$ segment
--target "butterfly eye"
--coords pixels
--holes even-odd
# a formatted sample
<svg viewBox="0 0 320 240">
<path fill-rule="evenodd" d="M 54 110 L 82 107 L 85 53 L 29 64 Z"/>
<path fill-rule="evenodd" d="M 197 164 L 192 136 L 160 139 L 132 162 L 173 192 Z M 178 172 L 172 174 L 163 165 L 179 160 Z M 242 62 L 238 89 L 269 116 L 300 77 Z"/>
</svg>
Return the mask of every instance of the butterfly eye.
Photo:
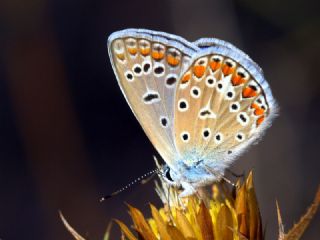
<svg viewBox="0 0 320 240">
<path fill-rule="evenodd" d="M 193 86 L 190 91 L 191 96 L 194 98 L 199 98 L 201 93 L 201 91 L 199 87 L 195 86 Z"/>
<path fill-rule="evenodd" d="M 239 142 L 240 142 L 244 141 L 245 137 L 246 136 L 242 133 L 240 132 L 236 134 L 235 139 Z"/>
<path fill-rule="evenodd" d="M 246 112 L 240 112 L 237 116 L 237 121 L 243 126 L 244 126 L 248 125 L 249 121 L 249 117 Z"/>
<path fill-rule="evenodd" d="M 190 140 L 190 136 L 189 132 L 185 131 L 181 133 L 181 140 L 184 142 L 188 142 Z"/>
<path fill-rule="evenodd" d="M 164 171 L 164 177 L 171 182 L 175 182 L 174 181 L 170 173 L 170 169 L 168 166 Z"/>
<path fill-rule="evenodd" d="M 230 104 L 229 111 L 231 112 L 235 112 L 239 111 L 240 107 L 240 106 L 239 102 L 234 102 Z"/>
</svg>

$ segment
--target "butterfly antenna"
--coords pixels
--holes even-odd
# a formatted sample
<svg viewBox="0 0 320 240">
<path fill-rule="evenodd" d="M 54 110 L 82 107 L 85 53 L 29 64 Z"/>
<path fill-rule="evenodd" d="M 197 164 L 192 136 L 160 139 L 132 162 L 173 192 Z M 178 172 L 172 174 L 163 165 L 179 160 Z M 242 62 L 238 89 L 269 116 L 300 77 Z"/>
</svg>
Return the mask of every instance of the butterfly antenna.
<svg viewBox="0 0 320 240">
<path fill-rule="evenodd" d="M 161 170 L 157 168 L 153 170 L 149 172 L 148 172 L 141 176 L 137 178 L 125 186 L 118 190 L 112 193 L 101 198 L 100 197 L 100 202 L 102 202 L 124 191 L 133 185 L 143 180 L 147 177 L 151 175 L 157 174 L 161 174 Z"/>
</svg>

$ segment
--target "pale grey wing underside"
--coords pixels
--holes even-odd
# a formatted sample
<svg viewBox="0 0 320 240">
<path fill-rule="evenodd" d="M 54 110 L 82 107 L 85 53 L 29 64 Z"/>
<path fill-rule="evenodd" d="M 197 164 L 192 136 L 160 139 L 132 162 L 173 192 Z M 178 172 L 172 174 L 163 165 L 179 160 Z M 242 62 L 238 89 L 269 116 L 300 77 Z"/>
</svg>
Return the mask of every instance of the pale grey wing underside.
<svg viewBox="0 0 320 240">
<path fill-rule="evenodd" d="M 186 156 L 198 156 L 183 160 L 185 161 L 194 161 L 205 160 L 210 166 L 210 162 L 219 161 L 230 162 L 251 144 L 256 141 L 270 124 L 277 110 L 277 105 L 273 97 L 268 84 L 264 78 L 261 69 L 245 54 L 230 44 L 223 41 L 213 41 L 213 47 L 205 47 L 205 41 L 203 40 L 196 42 L 200 47 L 202 42 L 203 49 L 193 57 L 192 63 L 189 67 L 182 75 L 181 79 L 176 88 L 175 101 L 174 124 L 175 140 L 177 148 L 180 154 Z M 189 162 L 188 166 L 195 163 Z"/>
<path fill-rule="evenodd" d="M 108 49 L 113 68 L 118 80 L 120 86 L 132 110 L 148 137 L 159 153 L 170 166 L 176 154 L 175 140 L 173 132 L 174 116 L 174 97 L 176 84 L 179 80 L 182 71 L 188 68 L 192 57 L 199 48 L 180 37 L 162 32 L 158 32 L 140 29 L 129 29 L 117 32 L 111 35 L 108 40 Z"/>
</svg>

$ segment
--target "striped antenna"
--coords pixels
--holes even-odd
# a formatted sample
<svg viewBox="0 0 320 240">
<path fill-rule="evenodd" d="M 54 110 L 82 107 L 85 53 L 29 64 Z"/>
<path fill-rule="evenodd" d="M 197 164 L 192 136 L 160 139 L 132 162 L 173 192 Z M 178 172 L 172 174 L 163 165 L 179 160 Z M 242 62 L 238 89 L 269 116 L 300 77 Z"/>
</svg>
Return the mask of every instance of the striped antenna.
<svg viewBox="0 0 320 240">
<path fill-rule="evenodd" d="M 157 168 L 137 178 L 125 186 L 114 192 L 101 198 L 100 197 L 100 202 L 102 202 L 126 190 L 133 185 L 143 180 L 147 177 L 154 174 L 161 174 L 161 170 Z"/>
</svg>

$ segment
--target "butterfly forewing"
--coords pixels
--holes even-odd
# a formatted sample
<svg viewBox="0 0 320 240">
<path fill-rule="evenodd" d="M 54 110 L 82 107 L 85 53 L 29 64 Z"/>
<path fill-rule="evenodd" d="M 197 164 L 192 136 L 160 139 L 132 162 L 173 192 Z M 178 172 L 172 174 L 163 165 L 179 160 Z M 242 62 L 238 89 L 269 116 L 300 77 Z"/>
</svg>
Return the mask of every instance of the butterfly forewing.
<svg viewBox="0 0 320 240">
<path fill-rule="evenodd" d="M 195 57 L 191 65 L 183 74 L 176 88 L 175 103 L 175 121 L 174 126 L 177 148 L 181 155 L 186 155 L 192 153 L 209 160 L 217 156 L 222 157 L 221 161 L 231 160 L 247 146 L 259 137 L 270 121 L 276 108 L 268 85 L 262 75 L 261 71 L 251 59 L 240 51 L 235 54 L 233 49 L 221 46 L 210 47 Z"/>
<path fill-rule="evenodd" d="M 187 68 L 190 63 L 191 56 L 198 48 L 183 39 L 176 36 L 163 33 L 145 30 L 127 30 L 125 31 L 117 32 L 111 35 L 108 42 L 109 53 L 115 73 L 122 90 L 133 112 L 149 138 L 160 154 L 168 164 L 173 160 L 176 150 L 173 134 L 174 97 L 176 85 L 180 77 L 182 70 Z"/>
</svg>

